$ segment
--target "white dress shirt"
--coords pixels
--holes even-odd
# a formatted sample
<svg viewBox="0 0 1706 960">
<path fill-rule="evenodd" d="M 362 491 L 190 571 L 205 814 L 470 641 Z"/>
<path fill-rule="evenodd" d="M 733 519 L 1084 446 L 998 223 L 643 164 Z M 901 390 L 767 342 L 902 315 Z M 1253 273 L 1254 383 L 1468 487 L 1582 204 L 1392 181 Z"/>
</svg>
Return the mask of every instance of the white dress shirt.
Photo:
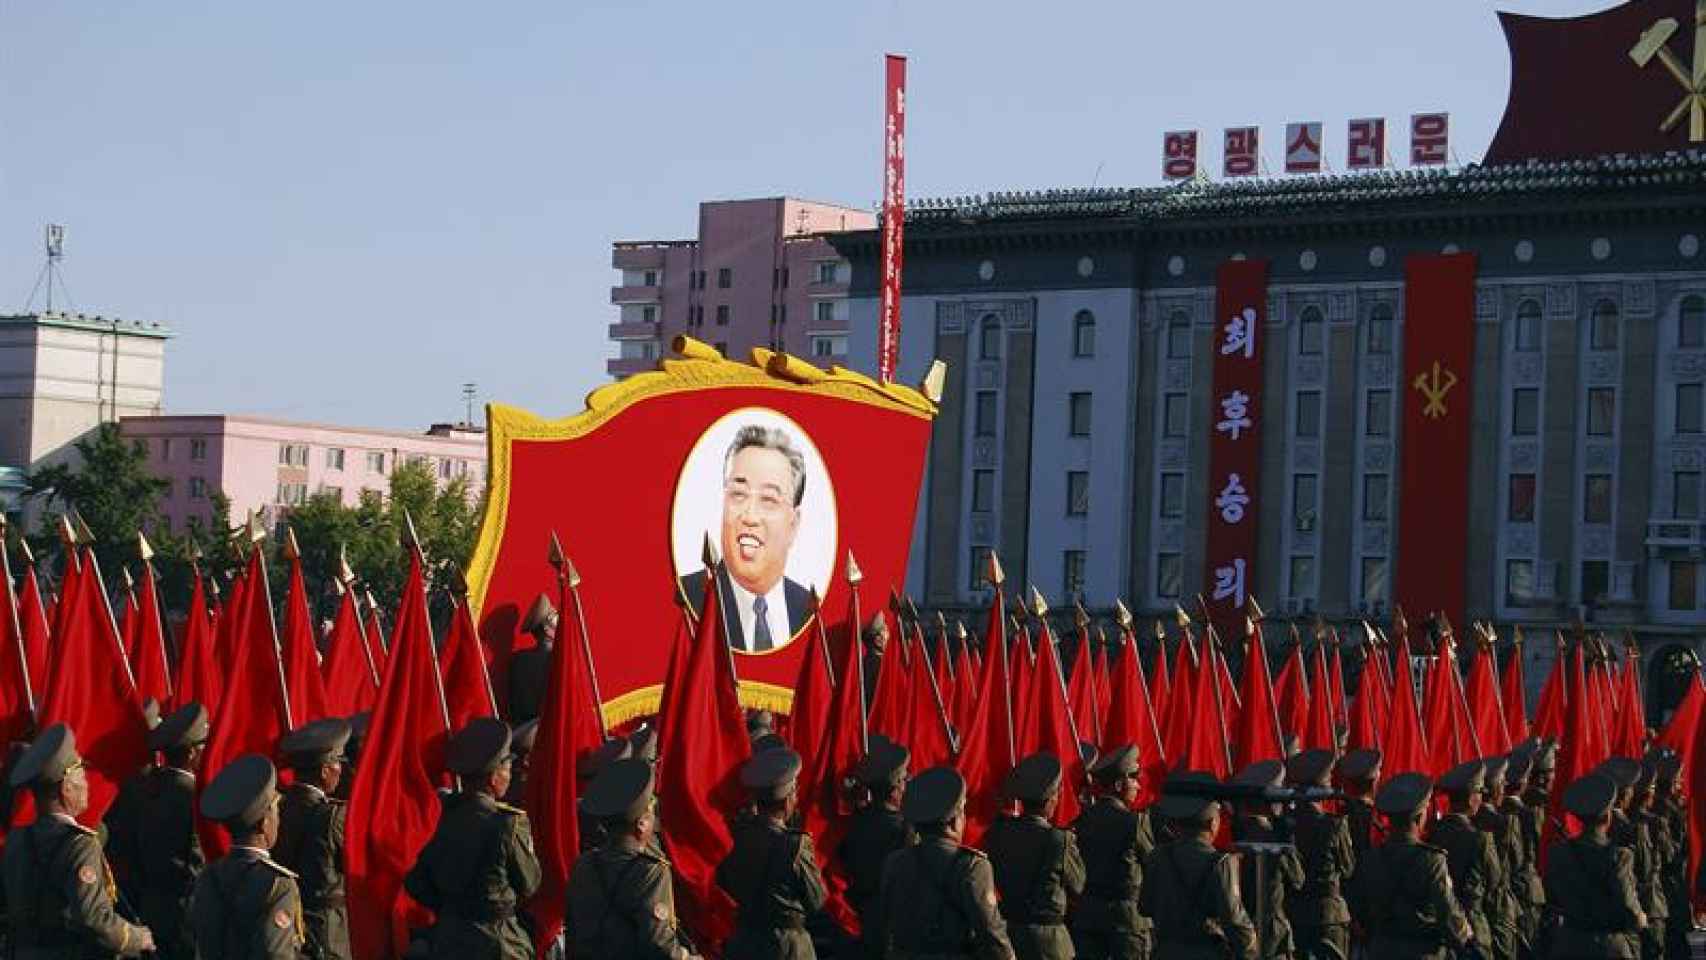
<svg viewBox="0 0 1706 960">
<path fill-rule="evenodd" d="M 765 596 L 766 604 L 766 621 L 769 627 L 772 649 L 781 648 L 791 637 L 787 607 L 785 587 L 786 579 L 782 578 Z M 756 595 L 746 590 L 730 576 L 729 582 L 741 629 L 741 649 L 754 653 L 756 613 L 754 606 Z"/>
</svg>

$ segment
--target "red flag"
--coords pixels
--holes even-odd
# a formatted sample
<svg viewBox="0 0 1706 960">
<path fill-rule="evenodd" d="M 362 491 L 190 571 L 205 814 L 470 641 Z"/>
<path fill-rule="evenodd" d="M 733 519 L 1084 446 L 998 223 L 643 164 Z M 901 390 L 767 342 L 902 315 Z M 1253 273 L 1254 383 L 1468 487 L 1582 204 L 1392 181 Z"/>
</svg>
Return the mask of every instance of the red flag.
<svg viewBox="0 0 1706 960">
<path fill-rule="evenodd" d="M 1644 704 L 1639 683 L 1637 653 L 1631 648 L 1627 653 L 1620 677 L 1616 727 L 1610 745 L 1610 755 L 1640 759 L 1644 752 L 1646 730 Z"/>
<path fill-rule="evenodd" d="M 1224 714 L 1217 703 L 1218 672 L 1212 663 L 1199 663 L 1195 669 L 1196 689 L 1193 698 L 1198 706 L 1193 711 L 1183 697 L 1176 698 L 1187 709 L 1184 724 L 1185 739 L 1178 754 L 1180 769 L 1213 773 L 1217 779 L 1223 780 L 1232 774 L 1230 749 L 1227 740 Z M 1203 647 L 1211 648 L 1206 641 Z"/>
<path fill-rule="evenodd" d="M 1561 799 L 1567 787 L 1577 779 L 1591 772 L 1607 757 L 1598 733 L 1592 729 L 1597 722 L 1591 713 L 1581 644 L 1572 645 L 1566 665 L 1567 693 L 1563 735 L 1560 740 L 1554 787 L 1551 797 L 1553 815 L 1548 822 L 1562 821 Z"/>
<path fill-rule="evenodd" d="M 206 593 L 198 570 L 193 576 L 193 587 L 178 668 L 176 690 L 180 704 L 201 703 L 211 716 L 217 715 L 220 706 L 223 678 L 218 665 L 214 642 L 214 630 L 207 608 Z"/>
<path fill-rule="evenodd" d="M 1154 673 L 1151 679 L 1150 700 L 1155 716 L 1162 722 L 1160 732 L 1164 738 L 1166 731 L 1165 722 L 1170 712 L 1170 697 L 1172 685 L 1169 674 L 1164 637 L 1157 636 L 1154 663 Z M 1132 633 L 1132 641 L 1134 645 L 1133 654 L 1138 656 L 1139 652 L 1135 647 L 1135 633 Z"/>
<path fill-rule="evenodd" d="M 1507 658 L 1501 678 L 1501 701 L 1504 713 L 1505 728 L 1508 740 L 1513 745 L 1527 739 L 1529 735 L 1529 727 L 1526 710 L 1526 687 L 1523 663 L 1523 650 L 1518 633 L 1518 641 L 1512 648 Z"/>
<path fill-rule="evenodd" d="M 1706 730 L 1706 725 L 1698 722 L 1702 701 L 1701 684 L 1697 675 L 1682 705 L 1690 710 L 1684 722 L 1694 737 L 1685 750 L 1678 750 L 1683 765 L 1679 775 L 1688 797 L 1688 845 L 1689 859 L 1686 877 L 1698 877 L 1701 866 L 1703 841 L 1706 836 L 1706 781 L 1706 763 L 1695 763 L 1695 758 L 1701 755 L 1700 737 Z M 1678 726 L 1676 720 L 1686 717 L 1682 706 L 1673 718 L 1672 729 L 1681 734 L 1687 728 Z M 1700 895 L 1697 891 L 1693 893 L 1694 904 L 1699 905 Z M 1689 909 L 1689 905 L 1679 905 L 1678 909 Z"/>
<path fill-rule="evenodd" d="M 1432 776 L 1433 767 L 1417 703 L 1407 637 L 1400 632 L 1398 654 L 1395 664 L 1394 693 L 1384 733 L 1383 766 L 1391 775 L 1413 771 Z"/>
<path fill-rule="evenodd" d="M 366 628 L 365 632 L 373 651 L 381 677 L 386 673 L 390 647 L 386 640 L 387 635 L 384 630 L 377 604 L 370 590 L 365 593 L 366 609 Z"/>
<path fill-rule="evenodd" d="M 962 637 L 962 642 L 957 652 L 958 659 L 956 668 L 953 718 L 956 730 L 963 737 L 970 724 L 972 716 L 976 709 L 977 685 L 980 672 L 974 663 L 969 641 Z"/>
<path fill-rule="evenodd" d="M 136 600 L 133 589 L 127 587 L 124 591 L 122 605 L 118 620 L 119 633 L 122 649 L 128 663 L 137 645 L 138 618 L 136 611 Z"/>
<path fill-rule="evenodd" d="M 1285 663 L 1275 683 L 1275 697 L 1283 733 L 1301 739 L 1309 717 L 1309 698 L 1306 685 L 1301 643 L 1294 643 Z"/>
<path fill-rule="evenodd" d="M 1211 629 L 1205 631 L 1208 638 L 1206 644 L 1211 651 L 1213 664 L 1215 668 L 1219 697 L 1218 703 L 1222 712 L 1222 726 L 1228 733 L 1237 727 L 1242 710 L 1241 699 L 1230 673 L 1230 669 L 1223 651 L 1218 631 Z"/>
<path fill-rule="evenodd" d="M 789 720 L 789 739 L 802 756 L 811 756 L 823 743 L 832 715 L 836 685 L 831 676 L 831 661 L 826 628 L 821 615 L 815 617 L 804 642 L 808 643 L 794 687 L 794 698 Z M 797 788 L 802 798 L 812 795 L 812 783 L 802 780 Z M 847 677 L 840 677 L 841 682 L 846 682 Z"/>
<path fill-rule="evenodd" d="M 445 745 L 450 733 L 436 664 L 419 553 L 410 549 L 409 570 L 397 616 L 390 657 L 355 777 L 347 813 L 346 862 L 352 953 L 368 959 L 399 957 L 407 944 L 408 927 L 424 925 L 431 916 L 402 890 L 402 880 L 435 830 L 442 806 L 436 791 L 443 778 Z"/>
<path fill-rule="evenodd" d="M 954 669 L 951 645 L 945 630 L 939 635 L 939 642 L 935 651 L 931 656 L 934 663 L 938 689 L 951 722 L 953 715 L 952 695 L 954 688 Z"/>
<path fill-rule="evenodd" d="M 1557 739 L 1562 736 L 1567 682 L 1564 678 L 1566 658 L 1562 638 L 1555 640 L 1555 657 L 1538 699 L 1531 735 Z"/>
<path fill-rule="evenodd" d="M 1465 741 L 1468 735 L 1457 722 L 1458 712 L 1453 702 L 1457 672 L 1452 643 L 1443 637 L 1438 646 L 1438 653 L 1431 664 L 1425 679 L 1422 713 L 1428 738 L 1428 753 L 1431 765 L 1427 772 L 1433 776 L 1437 776 L 1473 755 Z"/>
<path fill-rule="evenodd" d="M 983 637 L 987 648 L 973 713 L 964 733 L 957 765 L 967 784 L 966 826 L 963 842 L 975 847 L 994 818 L 998 807 L 997 793 L 1002 782 L 1017 762 L 1017 746 L 1014 725 L 1005 616 L 1000 585 L 996 584 Z"/>
<path fill-rule="evenodd" d="M 322 668 L 326 692 L 327 710 L 334 716 L 348 716 L 373 710 L 378 700 L 380 680 L 379 666 L 368 637 L 363 629 L 356 607 L 356 596 L 354 590 L 344 590 L 329 641 L 329 651 Z"/>
<path fill-rule="evenodd" d="M 1085 781 L 1085 771 L 1078 743 L 1083 738 L 1074 727 L 1064 673 L 1058 654 L 1058 646 L 1046 622 L 1039 619 L 1038 654 L 1031 705 L 1033 720 L 1032 751 L 1046 751 L 1054 754 L 1062 763 L 1062 785 L 1054 818 L 1056 825 L 1064 826 L 1076 819 L 1079 811 L 1079 789 Z"/>
<path fill-rule="evenodd" d="M 1032 696 L 1034 689 L 1036 668 L 1035 655 L 1028 629 L 1022 623 L 1012 643 L 1009 658 L 1012 685 L 1014 729 L 1017 739 L 1018 754 L 1021 759 L 1031 752 L 1030 744 L 1035 722 L 1033 711 Z"/>
<path fill-rule="evenodd" d="M 1198 712 L 1193 707 L 1193 701 L 1201 691 L 1198 674 L 1208 672 L 1196 662 L 1194 643 L 1187 630 L 1181 636 L 1175 659 L 1168 713 L 1163 731 L 1164 753 L 1175 769 L 1193 769 L 1178 766 L 1186 761 L 1193 713 Z M 1209 699 L 1196 702 L 1204 704 L 1203 712 L 1211 712 L 1214 700 L 1211 692 Z"/>
<path fill-rule="evenodd" d="M 457 598 L 454 603 L 450 622 L 439 658 L 451 731 L 459 730 L 476 717 L 497 717 L 496 703 L 481 644 L 464 598 Z"/>
<path fill-rule="evenodd" d="M 18 597 L 18 607 L 27 659 L 30 666 L 31 688 L 39 699 L 45 689 L 50 652 L 50 621 L 45 610 L 34 564 L 28 563 L 22 575 L 22 588 Z"/>
<path fill-rule="evenodd" d="M 0 745 L 28 739 L 33 725 L 37 691 L 33 684 L 32 672 L 26 649 L 25 632 L 18 605 L 13 595 L 12 580 L 3 537 L 4 525 L 0 523 Z"/>
<path fill-rule="evenodd" d="M 844 626 L 848 636 L 836 672 L 837 682 L 833 687 L 828 715 L 817 744 L 798 742 L 798 748 L 804 760 L 801 779 L 801 815 L 807 830 L 818 843 L 818 851 L 832 851 L 846 828 L 852 810 L 840 788 L 844 779 L 867 753 L 868 739 L 863 667 L 864 655 L 859 614 L 857 584 L 851 585 L 848 616 Z"/>
<path fill-rule="evenodd" d="M 1127 628 L 1115 657 L 1109 713 L 1102 740 L 1103 749 L 1114 749 L 1129 743 L 1138 747 L 1142 776 L 1143 792 L 1139 799 L 1140 806 L 1158 790 L 1167 770 L 1157 712 L 1147 686 L 1135 636 Z M 1158 659 L 1158 670 L 1165 670 L 1164 656 Z"/>
<path fill-rule="evenodd" d="M 1098 697 L 1098 714 L 1105 727 L 1112 703 L 1111 673 L 1107 651 L 1107 642 L 1105 636 L 1095 650 L 1093 666 L 1096 692 Z"/>
<path fill-rule="evenodd" d="M 1493 654 L 1489 644 L 1477 644 L 1472 660 L 1467 695 L 1470 718 L 1479 737 L 1479 744 L 1484 755 L 1491 756 L 1507 753 L 1512 746 L 1505 726 L 1503 706 L 1500 702 L 1498 682 L 1493 663 Z"/>
<path fill-rule="evenodd" d="M 315 625 L 308 606 L 300 557 L 294 548 L 294 535 L 287 541 L 287 554 L 290 558 L 289 583 L 281 642 L 281 651 L 286 673 L 286 688 L 289 692 L 292 726 L 302 726 L 327 716 L 326 694 L 315 645 Z"/>
<path fill-rule="evenodd" d="M 99 825 L 122 783 L 140 769 L 148 757 L 146 742 L 147 727 L 129 668 L 124 658 L 110 608 L 104 596 L 93 553 L 85 548 L 81 552 L 82 574 L 69 579 L 68 590 L 61 598 L 48 683 L 40 702 L 38 729 L 64 722 L 73 731 L 88 775 L 89 808 L 78 818 L 87 826 Z"/>
<path fill-rule="evenodd" d="M 249 592 L 246 583 L 247 577 L 242 571 L 232 578 L 225 604 L 214 621 L 215 631 L 215 647 L 218 658 L 218 671 L 222 680 L 229 677 L 240 643 L 238 636 L 242 627 Z M 221 690 L 225 689 L 222 681 Z"/>
<path fill-rule="evenodd" d="M 1075 724 L 1080 735 L 1087 742 L 1100 744 L 1102 709 L 1096 683 L 1095 655 L 1092 651 L 1087 630 L 1081 625 L 1078 630 L 1078 648 L 1073 663 L 1068 690 L 1068 696 Z"/>
<path fill-rule="evenodd" d="M 1348 725 L 1348 712 L 1340 646 L 1335 631 L 1330 662 L 1330 703 L 1334 724 L 1341 727 Z"/>
<path fill-rule="evenodd" d="M 1697 665 L 1693 677 L 1682 700 L 1672 714 L 1670 719 L 1655 741 L 1655 745 L 1667 747 L 1676 752 L 1681 762 L 1679 781 L 1685 785 L 1691 783 L 1692 764 L 1697 732 L 1703 710 L 1706 706 L 1706 684 L 1702 683 Z"/>
<path fill-rule="evenodd" d="M 1303 748 L 1336 750 L 1336 742 L 1331 705 L 1331 683 L 1326 664 L 1326 643 L 1317 641 L 1315 655 L 1310 658 L 1313 674 L 1313 687 L 1317 694 L 1310 701 L 1307 723 L 1300 739 Z"/>
<path fill-rule="evenodd" d="M 700 943 L 721 943 L 732 930 L 734 903 L 714 881 L 715 867 L 732 848 L 729 818 L 743 801 L 737 771 L 750 754 L 750 744 L 736 693 L 730 653 L 721 627 L 718 590 L 707 589 L 701 603 L 697 633 L 684 667 L 679 688 L 664 690 L 662 700 L 665 722 L 659 747 L 659 810 L 675 873 L 677 902 L 683 920 Z M 708 587 L 718 582 L 707 576 Z"/>
<path fill-rule="evenodd" d="M 915 626 L 911 674 L 908 686 L 911 692 L 906 732 L 896 740 L 907 745 L 911 755 L 910 766 L 920 770 L 951 762 L 953 755 L 952 733 L 948 727 L 948 719 L 936 680 L 928 646 L 921 627 Z"/>
<path fill-rule="evenodd" d="M 164 629 L 161 621 L 155 574 L 151 564 L 144 561 L 141 591 L 138 599 L 136 644 L 131 651 L 131 662 L 138 694 L 142 698 L 153 698 L 164 713 L 174 703 Z"/>
<path fill-rule="evenodd" d="M 1590 707 L 1594 718 L 1594 730 L 1597 736 L 1596 750 L 1609 757 L 1612 743 L 1614 695 L 1606 663 L 1602 662 L 1589 665 L 1588 671 Z"/>
<path fill-rule="evenodd" d="M 1277 712 L 1277 707 L 1260 626 L 1252 622 L 1249 629 L 1243 669 L 1241 698 L 1243 706 L 1233 737 L 1234 769 L 1241 769 L 1254 762 L 1272 759 L 1283 760 L 1285 756 Z"/>
<path fill-rule="evenodd" d="M 1378 715 L 1380 694 L 1380 669 L 1371 657 L 1365 660 L 1358 678 L 1357 693 L 1348 718 L 1347 750 L 1378 749 L 1380 744 L 1377 732 L 1380 728 Z"/>
<path fill-rule="evenodd" d="M 882 654 L 875 691 L 871 693 L 873 699 L 870 706 L 869 729 L 873 732 L 881 733 L 898 742 L 905 742 L 911 699 L 909 674 L 911 653 L 905 631 L 879 611 L 879 615 L 890 628 L 888 632 L 889 640 Z"/>
</svg>

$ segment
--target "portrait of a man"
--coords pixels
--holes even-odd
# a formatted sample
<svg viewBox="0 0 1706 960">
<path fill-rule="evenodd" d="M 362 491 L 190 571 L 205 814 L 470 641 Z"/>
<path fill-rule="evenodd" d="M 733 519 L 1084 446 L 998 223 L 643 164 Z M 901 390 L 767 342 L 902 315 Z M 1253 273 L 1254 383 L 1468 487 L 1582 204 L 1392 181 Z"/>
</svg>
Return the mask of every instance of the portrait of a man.
<svg viewBox="0 0 1706 960">
<path fill-rule="evenodd" d="M 720 561 L 715 569 L 719 600 L 727 618 L 729 643 L 736 651 L 762 653 L 782 646 L 809 621 L 809 590 L 786 576 L 787 565 L 800 527 L 806 483 L 806 458 L 787 432 L 777 427 L 749 424 L 738 429 L 723 458 L 719 543 Z M 704 570 L 681 577 L 681 590 L 697 614 L 706 588 Z"/>
</svg>

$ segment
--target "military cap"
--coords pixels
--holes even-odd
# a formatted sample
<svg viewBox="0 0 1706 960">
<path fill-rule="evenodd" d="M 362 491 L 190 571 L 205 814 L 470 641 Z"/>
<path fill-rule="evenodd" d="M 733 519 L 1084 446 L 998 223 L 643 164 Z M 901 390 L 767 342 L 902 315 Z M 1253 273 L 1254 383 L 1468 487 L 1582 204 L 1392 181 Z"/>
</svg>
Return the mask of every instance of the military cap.
<svg viewBox="0 0 1706 960">
<path fill-rule="evenodd" d="M 371 711 L 362 711 L 349 716 L 352 739 L 358 743 L 365 739 L 371 724 L 372 715 Z"/>
<path fill-rule="evenodd" d="M 1079 753 L 1082 765 L 1087 770 L 1094 765 L 1099 756 L 1099 751 L 1095 745 L 1086 741 L 1079 741 Z"/>
<path fill-rule="evenodd" d="M 161 751 L 198 744 L 206 741 L 209 733 L 209 718 L 207 709 L 199 703 L 191 702 L 177 710 L 149 731 L 147 742 L 150 750 Z"/>
<path fill-rule="evenodd" d="M 499 767 L 510 755 L 511 734 L 508 725 L 492 717 L 480 717 L 472 720 L 451 738 L 447 752 L 447 766 L 452 773 L 463 776 L 477 776 L 487 774 Z"/>
<path fill-rule="evenodd" d="M 19 787 L 38 783 L 49 784 L 61 782 L 69 771 L 81 765 L 82 761 L 76 750 L 76 741 L 71 729 L 63 723 L 56 723 L 40 733 L 15 762 L 9 779 L 12 786 Z"/>
<path fill-rule="evenodd" d="M 852 776 L 856 783 L 869 787 L 887 787 L 895 785 L 905 778 L 907 765 L 910 758 L 909 751 L 891 742 L 878 743 L 873 735 L 870 750 L 853 769 Z"/>
<path fill-rule="evenodd" d="M 1375 801 L 1376 809 L 1381 813 L 1393 816 L 1412 816 L 1420 812 L 1428 801 L 1432 787 L 1430 779 L 1419 773 L 1410 772 L 1400 774 L 1392 778 L 1378 791 Z"/>
<path fill-rule="evenodd" d="M 1154 808 L 1158 814 L 1167 819 L 1181 821 L 1204 821 L 1218 809 L 1216 800 L 1206 794 L 1206 789 L 1211 789 L 1219 783 L 1213 774 L 1199 771 L 1186 771 L 1171 774 L 1164 783 L 1161 796 L 1155 801 Z M 1198 791 L 1203 791 L 1205 795 L 1198 795 Z"/>
<path fill-rule="evenodd" d="M 511 750 L 516 756 L 532 753 L 537 737 L 539 724 L 538 718 L 534 718 L 515 727 L 512 731 Z"/>
<path fill-rule="evenodd" d="M 1510 761 L 1507 756 L 1500 755 L 1487 758 L 1483 760 L 1484 791 L 1490 792 L 1497 786 L 1506 782 L 1507 772 Z"/>
<path fill-rule="evenodd" d="M 1059 790 L 1062 774 L 1062 763 L 1054 754 L 1044 751 L 1025 757 L 1014 769 L 1010 779 L 1008 795 L 1022 802 L 1041 803 Z"/>
<path fill-rule="evenodd" d="M 1534 760 L 1533 771 L 1537 773 L 1555 772 L 1557 759 L 1557 743 L 1549 738 L 1538 741 L 1534 749 Z"/>
<path fill-rule="evenodd" d="M 577 779 L 590 780 L 594 778 L 607 766 L 615 761 L 628 758 L 632 755 L 632 747 L 626 739 L 617 737 L 607 740 L 597 747 L 581 754 L 577 761 L 576 768 Z"/>
<path fill-rule="evenodd" d="M 1681 759 L 1679 754 L 1665 747 L 1661 752 L 1656 765 L 1656 777 L 1660 786 L 1668 787 L 1676 782 L 1681 770 Z"/>
<path fill-rule="evenodd" d="M 1338 765 L 1339 773 L 1347 780 L 1363 781 L 1373 778 L 1379 771 L 1383 757 L 1379 749 L 1366 748 L 1349 751 Z"/>
<path fill-rule="evenodd" d="M 251 826 L 261 820 L 275 796 L 276 772 L 272 763 L 263 756 L 250 754 L 238 758 L 221 770 L 204 791 L 201 800 L 202 813 L 211 820 L 239 827 Z"/>
<path fill-rule="evenodd" d="M 1135 775 L 1140 768 L 1140 756 L 1138 748 L 1131 744 L 1126 744 L 1104 753 L 1090 769 L 1091 775 L 1102 781 L 1111 781 Z"/>
<path fill-rule="evenodd" d="M 1639 776 L 1640 768 L 1639 762 L 1627 757 L 1611 757 L 1598 765 L 1593 772 L 1603 775 L 1612 781 L 1619 790 L 1628 789 L 1634 786 Z"/>
<path fill-rule="evenodd" d="M 1295 755 L 1288 760 L 1285 767 L 1286 780 L 1291 784 L 1298 786 L 1323 787 L 1329 784 L 1335 760 L 1335 752 L 1325 749 L 1310 749 Z"/>
<path fill-rule="evenodd" d="M 341 759 L 352 734 L 351 724 L 348 720 L 328 717 L 310 723 L 286 735 L 279 743 L 279 751 L 293 762 L 304 763 L 325 763 Z"/>
<path fill-rule="evenodd" d="M 786 749 L 788 745 L 786 739 L 779 734 L 770 732 L 757 737 L 752 743 L 752 750 L 754 754 L 777 749 Z"/>
<path fill-rule="evenodd" d="M 803 765 L 802 757 L 796 752 L 784 746 L 756 752 L 742 767 L 740 777 L 743 786 L 755 792 L 773 796 L 783 795 L 797 778 Z"/>
<path fill-rule="evenodd" d="M 147 728 L 151 731 L 158 727 L 162 720 L 160 703 L 154 697 L 147 697 L 143 704 L 143 714 Z"/>
<path fill-rule="evenodd" d="M 1610 809 L 1615 799 L 1618 788 L 1612 779 L 1600 773 L 1590 773 L 1572 782 L 1565 790 L 1561 799 L 1562 805 L 1568 812 L 1585 821 L 1594 821 L 1605 815 Z"/>
<path fill-rule="evenodd" d="M 749 737 L 755 739 L 765 733 L 773 731 L 774 727 L 774 716 L 769 710 L 755 709 L 747 712 L 746 717 L 746 727 Z"/>
<path fill-rule="evenodd" d="M 915 825 L 926 825 L 944 822 L 958 811 L 966 796 L 966 782 L 958 772 L 949 767 L 937 766 L 924 771 L 909 781 L 903 797 L 901 814 L 906 821 Z"/>
<path fill-rule="evenodd" d="M 621 818 L 631 822 L 649 811 L 652 798 L 655 775 L 653 765 L 645 759 L 631 757 L 615 760 L 602 769 L 590 784 L 581 800 L 582 807 L 589 815 L 601 819 Z"/>
<path fill-rule="evenodd" d="M 658 754 L 657 733 L 656 728 L 644 724 L 627 738 L 634 756 L 647 761 L 656 761 Z"/>
<path fill-rule="evenodd" d="M 1525 781 L 1533 766 L 1534 756 L 1532 751 L 1513 750 L 1507 759 L 1508 764 L 1504 772 L 1504 780 L 1508 787 Z"/>
<path fill-rule="evenodd" d="M 1278 759 L 1268 759 L 1253 762 L 1235 773 L 1228 782 L 1237 785 L 1259 787 L 1278 787 L 1282 782 L 1286 767 Z"/>
<path fill-rule="evenodd" d="M 535 633 L 542 630 L 548 630 L 551 618 L 558 612 L 548 596 L 542 592 L 536 598 L 522 622 L 521 630 L 526 633 Z"/>
<path fill-rule="evenodd" d="M 1478 793 L 1482 790 L 1485 780 L 1484 766 L 1480 760 L 1472 760 L 1455 766 L 1440 776 L 1437 786 L 1440 791 L 1449 795 L 1459 797 L 1474 793 Z"/>
</svg>

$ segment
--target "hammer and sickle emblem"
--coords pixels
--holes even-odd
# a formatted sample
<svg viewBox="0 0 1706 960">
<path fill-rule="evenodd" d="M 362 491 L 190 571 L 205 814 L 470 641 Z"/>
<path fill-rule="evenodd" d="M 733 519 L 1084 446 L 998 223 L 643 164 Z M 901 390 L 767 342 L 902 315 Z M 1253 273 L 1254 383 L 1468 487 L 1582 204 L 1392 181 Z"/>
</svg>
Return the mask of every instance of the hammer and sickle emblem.
<svg viewBox="0 0 1706 960">
<path fill-rule="evenodd" d="M 1424 398 L 1426 402 L 1422 412 L 1424 416 L 1435 419 L 1445 416 L 1447 412 L 1445 398 L 1457 383 L 1457 377 L 1451 370 L 1443 368 L 1439 362 L 1435 360 L 1430 371 L 1419 373 L 1413 381 L 1412 385 Z"/>
<path fill-rule="evenodd" d="M 1677 19 L 1666 17 L 1655 21 L 1641 36 L 1629 55 L 1638 67 L 1644 68 L 1656 58 L 1684 90 L 1684 96 L 1659 127 L 1662 132 L 1668 133 L 1678 125 L 1686 112 L 1690 119 L 1689 142 L 1706 142 L 1706 0 L 1696 0 L 1694 50 L 1690 69 L 1669 49 L 1668 42 L 1679 30 Z"/>
</svg>

